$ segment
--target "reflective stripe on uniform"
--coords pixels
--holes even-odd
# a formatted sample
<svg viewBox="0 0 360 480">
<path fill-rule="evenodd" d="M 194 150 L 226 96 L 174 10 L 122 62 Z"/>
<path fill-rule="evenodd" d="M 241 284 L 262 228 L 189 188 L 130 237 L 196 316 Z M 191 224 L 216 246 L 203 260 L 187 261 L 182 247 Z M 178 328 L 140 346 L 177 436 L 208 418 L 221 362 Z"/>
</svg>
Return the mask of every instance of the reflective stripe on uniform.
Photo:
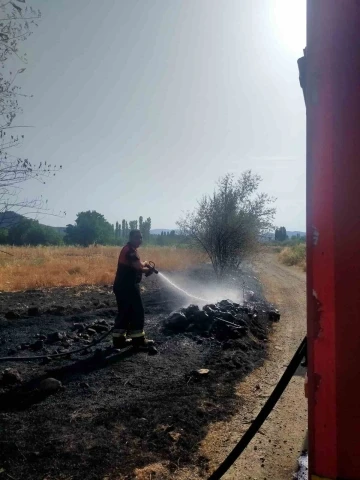
<svg viewBox="0 0 360 480">
<path fill-rule="evenodd" d="M 145 332 L 142 330 L 131 330 L 133 331 L 128 331 L 127 336 L 130 338 L 138 338 L 143 337 L 145 336 Z"/>
<path fill-rule="evenodd" d="M 126 330 L 124 329 L 117 329 L 115 330 L 114 328 L 113 333 L 113 338 L 118 338 L 125 337 L 126 335 Z"/>
</svg>

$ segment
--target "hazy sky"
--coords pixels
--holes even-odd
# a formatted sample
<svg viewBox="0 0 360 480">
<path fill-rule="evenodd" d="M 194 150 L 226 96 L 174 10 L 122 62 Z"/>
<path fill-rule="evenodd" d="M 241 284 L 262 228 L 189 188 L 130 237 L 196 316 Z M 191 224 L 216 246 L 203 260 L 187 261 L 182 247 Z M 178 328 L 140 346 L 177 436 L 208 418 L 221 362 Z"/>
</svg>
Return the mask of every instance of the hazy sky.
<svg viewBox="0 0 360 480">
<path fill-rule="evenodd" d="M 67 210 L 66 218 L 42 218 L 43 223 L 59 226 L 74 222 L 77 212 L 96 209 L 113 223 L 117 220 L 151 216 L 154 228 L 173 228 L 182 211 L 192 209 L 203 193 L 211 193 L 218 177 L 228 172 L 240 173 L 249 168 L 263 177 L 262 190 L 277 197 L 277 225 L 285 225 L 288 230 L 305 230 L 305 107 L 298 80 L 297 61 L 305 45 L 305 0 L 31 0 L 32 5 L 41 9 L 43 17 L 32 37 L 23 44 L 30 63 L 21 77 L 23 92 L 35 95 L 23 103 L 25 112 L 18 121 L 37 127 L 26 131 L 25 142 L 20 149 L 30 160 L 62 164 L 64 169 L 45 186 L 35 183 L 27 184 L 23 193 L 27 198 L 42 193 L 54 210 Z"/>
</svg>

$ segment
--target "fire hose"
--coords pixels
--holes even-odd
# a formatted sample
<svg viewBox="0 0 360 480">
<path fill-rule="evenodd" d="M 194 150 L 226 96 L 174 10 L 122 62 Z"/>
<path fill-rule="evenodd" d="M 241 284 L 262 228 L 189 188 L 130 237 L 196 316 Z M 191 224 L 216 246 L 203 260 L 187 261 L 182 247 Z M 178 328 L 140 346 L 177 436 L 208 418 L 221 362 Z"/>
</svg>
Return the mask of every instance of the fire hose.
<svg viewBox="0 0 360 480">
<path fill-rule="evenodd" d="M 105 338 L 112 333 L 113 329 L 113 327 L 99 338 L 87 345 L 75 350 L 56 354 L 36 356 L 22 357 L 11 357 L 13 356 L 5 357 L 0 357 L 0 362 L 12 361 L 28 361 L 39 360 L 47 358 L 55 358 L 71 356 L 72 354 L 79 353 L 88 349 L 98 344 Z"/>
<path fill-rule="evenodd" d="M 220 465 L 210 476 L 207 480 L 220 480 L 223 476 L 235 462 L 248 445 L 255 435 L 259 430 L 273 409 L 283 393 L 300 364 L 302 360 L 306 355 L 307 341 L 305 336 L 293 357 L 272 393 L 249 428 L 242 437 L 227 457 Z"/>
</svg>

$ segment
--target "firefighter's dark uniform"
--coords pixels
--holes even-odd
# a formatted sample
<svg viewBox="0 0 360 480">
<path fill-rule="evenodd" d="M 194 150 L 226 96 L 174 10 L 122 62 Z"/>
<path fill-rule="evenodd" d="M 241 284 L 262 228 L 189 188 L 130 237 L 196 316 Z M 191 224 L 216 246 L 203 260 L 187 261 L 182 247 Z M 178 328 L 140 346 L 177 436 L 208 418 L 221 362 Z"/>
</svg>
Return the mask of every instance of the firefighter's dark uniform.
<svg viewBox="0 0 360 480">
<path fill-rule="evenodd" d="M 117 270 L 113 288 L 116 298 L 118 309 L 118 314 L 115 320 L 115 324 L 113 332 L 113 342 L 115 347 L 121 347 L 125 342 L 126 337 L 132 339 L 133 343 L 141 344 L 144 340 L 145 335 L 144 330 L 144 309 L 141 297 L 139 284 L 142 278 L 142 272 L 138 270 L 134 267 L 134 263 L 140 260 L 136 249 L 129 243 L 123 247 L 119 256 Z"/>
</svg>

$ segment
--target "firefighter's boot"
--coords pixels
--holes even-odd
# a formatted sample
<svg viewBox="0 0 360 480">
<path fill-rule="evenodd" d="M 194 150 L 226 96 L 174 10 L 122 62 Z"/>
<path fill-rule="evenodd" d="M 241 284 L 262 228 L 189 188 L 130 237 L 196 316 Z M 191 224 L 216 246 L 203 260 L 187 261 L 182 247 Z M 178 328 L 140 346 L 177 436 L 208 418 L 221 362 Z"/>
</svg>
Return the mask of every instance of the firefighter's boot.
<svg viewBox="0 0 360 480">
<path fill-rule="evenodd" d="M 126 332 L 125 332 L 122 330 L 114 329 L 112 339 L 113 337 L 113 347 L 116 349 L 120 349 L 125 347 L 129 345 L 129 343 L 126 338 Z"/>
<path fill-rule="evenodd" d="M 132 339 L 132 344 L 133 348 L 145 348 L 154 347 L 155 342 L 152 340 L 145 338 L 145 336 L 141 336 L 143 337 L 137 337 Z"/>
</svg>

